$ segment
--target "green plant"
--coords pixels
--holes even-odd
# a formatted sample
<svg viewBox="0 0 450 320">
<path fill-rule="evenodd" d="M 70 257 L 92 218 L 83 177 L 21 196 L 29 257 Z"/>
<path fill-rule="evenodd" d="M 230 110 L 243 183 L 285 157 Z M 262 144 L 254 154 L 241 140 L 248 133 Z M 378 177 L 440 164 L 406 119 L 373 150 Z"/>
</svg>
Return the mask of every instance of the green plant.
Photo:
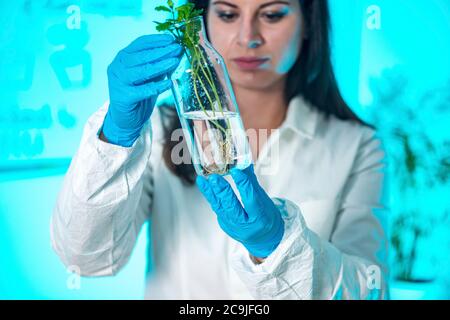
<svg viewBox="0 0 450 320">
<path fill-rule="evenodd" d="M 392 190 L 400 199 L 400 208 L 396 208 L 391 226 L 391 237 L 390 241 L 395 253 L 394 260 L 394 271 L 397 279 L 409 281 L 417 281 L 414 270 L 417 263 L 419 243 L 431 235 L 436 227 L 449 225 L 450 212 L 448 208 L 436 216 L 431 216 L 429 212 L 423 213 L 423 209 L 417 201 L 424 190 L 435 190 L 449 185 L 450 179 L 450 142 L 448 134 L 441 137 L 432 134 L 434 127 L 439 125 L 439 120 L 450 111 L 450 82 L 442 88 L 435 89 L 418 96 L 413 94 L 408 87 L 409 83 L 403 75 L 403 71 L 397 68 L 385 71 L 380 79 L 371 80 L 371 89 L 375 98 L 371 110 L 370 120 L 376 127 L 381 136 L 387 152 L 392 176 Z"/>
<path fill-rule="evenodd" d="M 219 90 L 220 89 L 216 84 L 214 68 L 206 56 L 204 49 L 199 43 L 200 39 L 199 34 L 201 30 L 201 21 L 203 10 L 195 9 L 195 5 L 189 2 L 180 6 L 176 6 L 172 0 L 168 0 L 166 6 L 162 5 L 155 7 L 156 11 L 169 13 L 169 17 L 163 22 L 153 21 L 157 24 L 156 30 L 160 32 L 168 32 L 172 34 L 177 42 L 181 45 L 190 64 L 190 74 L 192 81 L 192 90 L 194 94 L 196 102 L 203 112 L 209 122 L 213 124 L 215 128 L 221 131 L 223 135 L 218 132 L 214 132 L 215 138 L 219 143 L 220 152 L 226 161 L 230 161 L 232 153 L 231 133 L 230 132 L 231 125 L 228 118 L 224 117 L 224 109 Z M 225 119 L 228 129 L 224 128 L 216 119 L 216 108 Z M 226 173 L 226 168 L 219 169 L 215 167 L 213 168 L 204 168 L 211 173 Z M 206 107 L 201 97 L 205 97 L 211 108 Z"/>
<path fill-rule="evenodd" d="M 447 141 L 442 144 L 434 142 L 424 131 L 419 134 L 405 131 L 405 125 L 396 127 L 393 131 L 391 138 L 399 146 L 396 159 L 393 163 L 398 185 L 401 191 L 418 193 L 424 189 L 432 189 L 437 186 L 449 184 L 450 178 L 450 149 Z M 396 254 L 395 259 L 397 267 L 397 278 L 408 281 L 415 280 L 414 270 L 417 260 L 417 252 L 420 242 L 431 234 L 434 228 L 449 221 L 450 211 L 443 212 L 439 217 L 425 216 L 420 212 L 419 208 L 405 208 L 394 218 L 392 226 L 391 242 Z M 406 125 L 411 126 L 418 125 L 415 116 L 413 121 L 408 121 Z"/>
</svg>

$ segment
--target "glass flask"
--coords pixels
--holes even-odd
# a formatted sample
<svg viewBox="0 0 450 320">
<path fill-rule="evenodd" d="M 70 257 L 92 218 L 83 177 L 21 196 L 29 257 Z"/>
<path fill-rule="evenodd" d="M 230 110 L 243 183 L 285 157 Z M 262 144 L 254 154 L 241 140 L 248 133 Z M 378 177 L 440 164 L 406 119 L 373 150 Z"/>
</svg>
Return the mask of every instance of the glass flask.
<svg viewBox="0 0 450 320">
<path fill-rule="evenodd" d="M 171 78 L 173 83 L 172 91 L 188 148 L 197 174 L 205 176 L 212 174 L 227 175 L 232 168 L 244 169 L 252 163 L 252 155 L 227 70 L 224 60 L 207 39 L 203 17 L 199 16 L 188 22 L 178 24 L 176 28 L 183 33 L 184 51 L 179 67 L 172 73 Z"/>
</svg>

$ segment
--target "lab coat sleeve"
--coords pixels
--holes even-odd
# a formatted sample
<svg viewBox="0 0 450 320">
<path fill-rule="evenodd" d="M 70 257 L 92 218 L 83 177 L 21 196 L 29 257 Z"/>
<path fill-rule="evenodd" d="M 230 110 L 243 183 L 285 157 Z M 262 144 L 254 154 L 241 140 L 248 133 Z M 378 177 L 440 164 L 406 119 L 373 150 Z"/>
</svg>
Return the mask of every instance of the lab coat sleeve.
<svg viewBox="0 0 450 320">
<path fill-rule="evenodd" d="M 151 151 L 151 125 L 147 124 L 142 130 L 141 134 L 130 149 L 102 142 L 98 137 L 107 109 L 106 104 L 90 117 L 84 128 L 80 146 L 72 160 L 60 190 L 50 223 L 51 245 L 64 264 L 83 276 L 103 276 L 116 274 L 127 262 L 134 246 L 141 227 L 149 215 L 152 192 L 152 168 L 149 162 Z"/>
<path fill-rule="evenodd" d="M 349 177 L 342 194 L 342 200 L 331 239 L 322 239 L 307 227 L 301 212 L 301 207 L 286 199 L 273 198 L 285 221 L 285 231 L 282 241 L 274 252 L 262 264 L 255 264 L 243 246 L 237 246 L 232 255 L 232 265 L 255 299 L 383 299 L 388 297 L 387 284 L 387 240 L 386 231 L 387 198 L 384 153 L 379 140 L 375 136 L 372 130 L 368 130 L 361 141 L 358 154 L 355 160 Z"/>
</svg>

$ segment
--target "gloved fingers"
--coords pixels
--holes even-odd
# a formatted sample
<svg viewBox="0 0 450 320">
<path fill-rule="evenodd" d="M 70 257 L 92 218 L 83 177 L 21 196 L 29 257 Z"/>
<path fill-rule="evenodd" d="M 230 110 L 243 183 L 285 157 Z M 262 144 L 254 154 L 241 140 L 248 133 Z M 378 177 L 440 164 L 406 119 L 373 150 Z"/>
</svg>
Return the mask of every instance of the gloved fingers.
<svg viewBox="0 0 450 320">
<path fill-rule="evenodd" d="M 231 237 L 236 240 L 239 241 L 241 240 L 239 228 L 236 228 L 236 225 L 232 222 L 227 219 L 228 218 L 223 218 L 222 216 L 218 216 L 217 220 L 221 229 L 225 232 Z"/>
<path fill-rule="evenodd" d="M 180 56 L 182 52 L 182 47 L 178 43 L 174 43 L 165 47 L 152 49 L 136 52 L 128 53 L 123 51 L 119 54 L 119 58 L 123 66 L 126 68 L 143 65 L 148 63 L 152 63 L 156 62 L 165 58 L 176 57 Z"/>
<path fill-rule="evenodd" d="M 167 34 L 151 34 L 149 35 L 145 35 L 140 37 L 136 39 L 129 45 L 122 50 L 128 53 L 137 52 L 154 48 L 164 47 L 169 45 L 175 42 L 175 38 L 171 35 Z"/>
<path fill-rule="evenodd" d="M 198 176 L 196 179 L 196 183 L 199 188 L 199 189 L 204 196 L 206 198 L 214 212 L 216 212 L 220 209 L 220 205 L 216 197 L 208 180 L 202 176 Z"/>
<path fill-rule="evenodd" d="M 240 194 L 242 202 L 247 213 L 250 220 L 252 220 L 257 218 L 263 211 L 264 207 L 260 198 L 260 187 L 253 170 L 252 165 L 244 170 L 240 170 L 235 168 L 230 171 L 231 175 L 233 179 Z"/>
<path fill-rule="evenodd" d="M 208 179 L 216 198 L 219 203 L 222 210 L 222 216 L 229 221 L 234 222 L 241 222 L 246 220 L 246 213 L 230 185 L 223 177 L 216 174 L 212 174 Z"/>
<path fill-rule="evenodd" d="M 197 176 L 196 182 L 200 190 L 210 204 L 212 209 L 216 213 L 218 222 L 220 226 L 227 234 L 235 239 L 239 238 L 236 228 L 234 228 L 234 221 L 230 221 L 226 213 L 221 211 L 222 209 L 220 204 L 213 190 L 210 182 L 205 178 L 201 176 Z"/>
<path fill-rule="evenodd" d="M 256 174 L 254 172 L 254 166 L 252 163 L 251 165 L 244 169 L 242 171 L 249 176 L 253 183 L 255 185 L 259 187 L 260 186 L 257 180 Z"/>
<path fill-rule="evenodd" d="M 180 62 L 180 58 L 169 58 L 157 62 L 129 68 L 124 70 L 124 74 L 123 75 L 125 83 L 132 85 L 139 85 L 162 75 L 172 73 L 178 66 Z"/>
<path fill-rule="evenodd" d="M 129 86 L 129 93 L 127 93 L 131 95 L 131 102 L 136 103 L 143 100 L 153 96 L 157 96 L 162 93 L 171 88 L 173 82 L 169 79 L 168 79 L 157 82 L 151 82 L 138 86 Z"/>
</svg>

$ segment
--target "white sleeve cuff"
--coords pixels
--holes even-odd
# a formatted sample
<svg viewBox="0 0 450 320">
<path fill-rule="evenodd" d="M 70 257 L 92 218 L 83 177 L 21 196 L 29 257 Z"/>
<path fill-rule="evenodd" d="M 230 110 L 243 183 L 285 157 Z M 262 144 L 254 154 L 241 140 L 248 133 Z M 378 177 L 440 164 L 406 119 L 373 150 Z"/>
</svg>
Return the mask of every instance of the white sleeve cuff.
<svg viewBox="0 0 450 320">
<path fill-rule="evenodd" d="M 273 198 L 275 205 L 279 208 L 285 223 L 285 231 L 282 240 L 276 249 L 260 264 L 255 264 L 251 259 L 248 252 L 244 246 L 236 246 L 232 254 L 232 266 L 235 270 L 241 279 L 246 285 L 255 299 L 304 299 L 311 296 L 312 288 L 312 264 L 309 260 L 313 258 L 313 253 L 305 243 L 303 236 L 306 226 L 305 222 L 299 208 L 293 203 L 285 199 Z M 299 256 L 304 256 L 304 259 L 298 259 Z M 290 257 L 295 257 L 295 259 L 290 259 Z"/>
</svg>

